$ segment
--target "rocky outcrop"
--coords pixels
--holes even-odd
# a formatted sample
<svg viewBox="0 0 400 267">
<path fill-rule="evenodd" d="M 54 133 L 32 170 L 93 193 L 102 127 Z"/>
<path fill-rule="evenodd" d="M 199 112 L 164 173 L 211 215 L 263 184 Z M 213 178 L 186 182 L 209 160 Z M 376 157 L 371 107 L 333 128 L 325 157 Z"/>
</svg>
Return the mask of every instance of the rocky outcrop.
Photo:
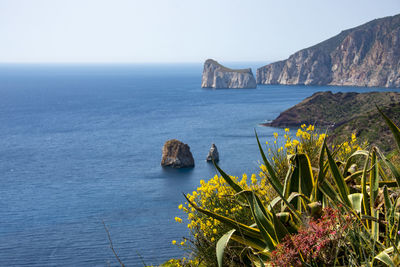
<svg viewBox="0 0 400 267">
<path fill-rule="evenodd" d="M 175 139 L 167 141 L 164 145 L 162 151 L 162 156 L 161 165 L 165 167 L 167 166 L 175 168 L 185 168 L 194 167 L 194 160 L 189 146 Z"/>
<path fill-rule="evenodd" d="M 277 127 L 298 127 L 303 124 L 312 124 L 325 130 L 329 129 L 328 133 L 332 139 L 334 136 L 338 140 L 348 140 L 353 132 L 358 138 L 367 141 L 376 145 L 384 150 L 389 150 L 394 149 L 394 143 L 390 131 L 375 106 L 375 104 L 380 108 L 391 118 L 396 122 L 400 122 L 400 93 L 395 92 L 347 93 L 335 93 L 329 92 L 318 92 L 307 98 L 298 104 L 281 113 L 277 118 L 269 123 L 263 125 Z"/>
<path fill-rule="evenodd" d="M 206 159 L 207 162 L 209 162 L 213 160 L 216 162 L 219 161 L 219 154 L 217 148 L 215 144 L 212 144 Z"/>
<path fill-rule="evenodd" d="M 266 84 L 305 85 L 329 85 L 352 86 L 385 87 L 400 87 L 400 15 L 398 15 L 374 20 L 358 27 L 347 30 L 323 42 L 309 48 L 304 49 L 293 54 L 286 60 L 273 63 L 257 69 L 257 84 Z"/>
<path fill-rule="evenodd" d="M 221 65 L 216 61 L 211 59 L 205 60 L 202 78 L 202 87 L 205 88 L 256 88 L 257 84 L 252 72 L 250 68 L 246 69 L 230 69 Z"/>
</svg>

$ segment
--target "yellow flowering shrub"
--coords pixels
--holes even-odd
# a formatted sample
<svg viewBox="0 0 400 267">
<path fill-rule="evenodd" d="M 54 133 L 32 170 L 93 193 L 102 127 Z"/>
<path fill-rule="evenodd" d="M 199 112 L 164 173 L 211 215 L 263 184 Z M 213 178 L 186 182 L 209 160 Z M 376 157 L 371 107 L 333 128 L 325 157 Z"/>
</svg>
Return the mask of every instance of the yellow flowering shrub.
<svg viewBox="0 0 400 267">
<path fill-rule="evenodd" d="M 215 219 L 201 213 L 185 202 L 177 207 L 185 214 L 183 218 L 175 217 L 175 221 L 179 223 L 186 223 L 192 237 L 179 242 L 173 239 L 172 244 L 180 246 L 191 253 L 190 260 L 171 260 L 170 266 L 216 266 L 215 246 L 220 237 L 231 229 Z M 285 127 L 283 139 L 278 133 L 274 133 L 273 145 L 266 142 L 268 149 L 268 157 L 280 179 L 283 180 L 290 165 L 288 157 L 298 152 L 307 154 L 313 166 L 317 166 L 321 146 L 326 137 L 324 133 L 320 134 L 313 125 L 303 125 L 296 131 L 296 135 L 292 136 L 289 129 Z M 235 194 L 234 190 L 230 187 L 222 177 L 216 175 L 208 181 L 201 180 L 198 188 L 190 194 L 187 194 L 188 199 L 199 207 L 230 218 L 250 226 L 254 221 L 251 212 Z M 261 163 L 261 172 L 257 175 L 253 174 L 249 177 L 244 173 L 241 178 L 235 177 L 230 177 L 246 190 L 252 190 L 258 195 L 265 206 L 276 196 L 265 175 L 268 174 L 266 167 Z M 337 150 L 336 157 L 339 160 L 345 159 L 355 151 L 361 148 L 354 133 L 350 140 L 336 146 Z M 241 264 L 240 254 L 245 247 L 230 240 L 230 246 L 226 249 L 224 262 L 236 266 Z"/>
<path fill-rule="evenodd" d="M 272 146 L 266 141 L 269 159 L 279 177 L 283 180 L 289 167 L 288 156 L 296 153 L 296 152 L 307 154 L 311 162 L 311 166 L 318 166 L 317 162 L 319 159 L 320 148 L 323 142 L 327 137 L 325 133 L 319 133 L 314 125 L 308 125 L 303 124 L 296 132 L 295 136 L 292 136 L 289 128 L 285 128 L 283 138 L 279 137 L 278 133 L 273 133 L 274 139 Z M 350 140 L 339 144 L 332 144 L 332 148 L 333 150 L 337 149 L 335 156 L 338 161 L 343 161 L 349 157 L 353 153 L 358 150 L 364 149 L 367 145 L 367 143 L 359 144 L 355 135 L 356 134 L 352 134 Z M 268 173 L 265 166 L 261 165 L 260 167 L 262 172 L 259 174 L 262 178 L 264 173 Z"/>
<path fill-rule="evenodd" d="M 160 266 L 164 267 L 175 267 L 192 266 L 201 266 L 198 260 L 196 259 L 192 260 L 184 257 L 185 258 L 179 259 L 171 259 L 166 262 Z"/>
<path fill-rule="evenodd" d="M 208 266 L 216 265 L 215 246 L 220 237 L 231 229 L 218 221 L 199 212 L 192 207 L 187 202 L 178 206 L 179 209 L 184 212 L 186 218 L 187 226 L 190 231 L 193 238 L 190 242 L 183 241 L 178 244 L 189 251 L 194 251 L 196 255 L 194 259 Z M 201 180 L 198 189 L 187 195 L 190 201 L 203 208 L 233 219 L 238 220 L 246 224 L 252 224 L 252 216 L 249 209 L 243 208 L 243 203 L 239 201 L 232 188 L 227 184 L 223 178 L 216 175 L 208 181 Z M 270 190 L 266 177 L 258 177 L 254 174 L 249 177 L 244 173 L 241 178 L 235 177 L 231 178 L 245 189 L 252 190 L 256 192 L 264 204 L 268 203 L 270 199 L 272 190 Z M 236 263 L 240 261 L 239 254 L 243 247 L 238 245 L 238 249 L 231 249 L 227 256 L 230 257 L 229 262 Z M 176 216 L 175 221 L 182 224 L 182 219 Z M 178 245 L 174 239 L 171 244 Z M 186 266 L 193 266 L 186 262 Z"/>
</svg>

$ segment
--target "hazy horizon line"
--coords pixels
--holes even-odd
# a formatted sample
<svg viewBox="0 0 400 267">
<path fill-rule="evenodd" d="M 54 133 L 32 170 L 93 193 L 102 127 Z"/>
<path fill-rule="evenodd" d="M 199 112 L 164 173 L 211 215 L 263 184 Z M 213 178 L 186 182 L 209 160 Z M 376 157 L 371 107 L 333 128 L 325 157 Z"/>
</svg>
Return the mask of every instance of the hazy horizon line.
<svg viewBox="0 0 400 267">
<path fill-rule="evenodd" d="M 200 64 L 204 64 L 205 60 L 203 61 L 176 61 L 178 62 L 170 61 L 172 62 L 164 61 L 139 61 L 135 62 L 115 61 L 116 62 L 110 61 L 99 62 L 95 61 L 32 61 L 22 62 L 16 61 L 4 62 L 0 62 L 0 65 L 36 65 L 40 64 L 47 65 L 69 65 L 67 64 L 74 65 L 122 65 L 145 64 Z M 251 60 L 247 61 L 241 60 L 240 61 L 236 60 L 217 60 L 218 62 L 231 63 L 264 63 L 269 64 L 278 60 L 271 60 L 259 61 Z"/>
</svg>

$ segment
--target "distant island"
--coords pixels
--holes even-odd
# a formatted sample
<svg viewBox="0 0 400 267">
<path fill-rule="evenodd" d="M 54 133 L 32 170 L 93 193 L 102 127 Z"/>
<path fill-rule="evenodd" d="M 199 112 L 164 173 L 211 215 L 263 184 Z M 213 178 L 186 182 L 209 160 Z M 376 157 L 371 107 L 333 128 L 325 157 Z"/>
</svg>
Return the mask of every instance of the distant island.
<svg viewBox="0 0 400 267">
<path fill-rule="evenodd" d="M 207 59 L 204 64 L 202 79 L 202 88 L 256 88 L 257 84 L 252 72 L 250 68 L 246 69 L 231 69 L 224 66 L 220 64 L 216 61 L 212 59 Z"/>
<path fill-rule="evenodd" d="M 269 123 L 263 125 L 275 127 L 297 127 L 303 124 L 314 124 L 318 127 L 323 128 L 329 128 L 329 132 L 332 137 L 334 136 L 340 140 L 343 137 L 349 137 L 354 132 L 358 138 L 366 140 L 374 140 L 375 144 L 385 150 L 391 150 L 393 144 L 389 130 L 375 106 L 375 104 L 379 107 L 395 121 L 400 121 L 400 93 L 393 92 L 349 93 L 335 93 L 329 92 L 318 92 L 285 111 L 280 114 L 276 119 Z"/>
<path fill-rule="evenodd" d="M 299 51 L 290 56 L 287 60 L 276 62 L 257 69 L 257 84 L 309 85 L 365 86 L 370 87 L 392 87 L 396 88 L 400 87 L 400 15 L 396 15 L 374 20 L 354 28 L 346 30 L 335 36 L 314 46 Z"/>
</svg>

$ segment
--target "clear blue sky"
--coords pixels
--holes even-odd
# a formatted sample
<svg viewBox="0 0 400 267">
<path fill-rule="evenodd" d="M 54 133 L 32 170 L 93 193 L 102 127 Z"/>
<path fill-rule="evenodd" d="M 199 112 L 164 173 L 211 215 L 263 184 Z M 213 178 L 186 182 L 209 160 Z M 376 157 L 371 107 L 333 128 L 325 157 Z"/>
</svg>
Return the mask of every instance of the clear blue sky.
<svg viewBox="0 0 400 267">
<path fill-rule="evenodd" d="M 307 47 L 337 34 L 342 30 L 356 26 L 373 19 L 400 13 L 400 0 L 394 0 L 263 0 L 81 0 L 0 0 L 0 62 L 200 62 L 208 58 L 213 58 L 223 61 L 272 61 L 286 58 L 297 50 Z"/>
</svg>

